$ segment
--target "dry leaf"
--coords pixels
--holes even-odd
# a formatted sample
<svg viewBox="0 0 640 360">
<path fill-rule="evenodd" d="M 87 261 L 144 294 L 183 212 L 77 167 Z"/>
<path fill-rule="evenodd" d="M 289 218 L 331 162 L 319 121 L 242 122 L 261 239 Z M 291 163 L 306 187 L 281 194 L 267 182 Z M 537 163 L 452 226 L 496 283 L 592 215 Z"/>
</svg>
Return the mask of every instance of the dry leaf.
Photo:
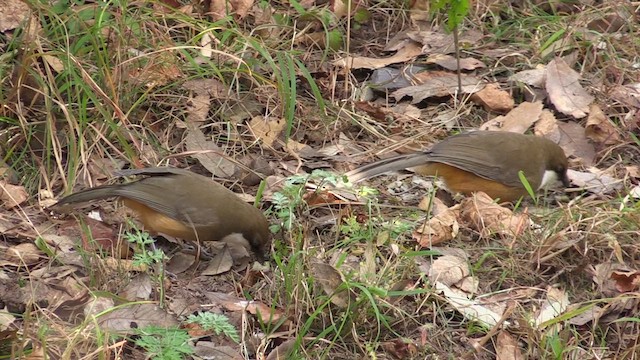
<svg viewBox="0 0 640 360">
<path fill-rule="evenodd" d="M 137 273 L 131 280 L 122 291 L 118 295 L 130 301 L 149 300 L 151 295 L 154 288 L 154 284 L 149 274 L 147 273 Z"/>
<path fill-rule="evenodd" d="M 480 130 L 504 131 L 520 133 L 524 133 L 528 128 L 538 120 L 541 114 L 543 106 L 541 100 L 533 103 L 527 102 L 523 102 L 504 116 L 498 116 L 480 126 Z"/>
<path fill-rule="evenodd" d="M 432 283 L 439 282 L 449 287 L 461 288 L 461 284 L 469 277 L 471 277 L 471 274 L 467 260 L 461 257 L 450 255 L 445 255 L 438 258 L 431 264 L 430 271 L 428 275 L 429 279 Z M 465 288 L 466 294 L 470 296 L 476 291 L 470 288 L 471 292 L 467 292 Z"/>
<path fill-rule="evenodd" d="M 578 73 L 571 69 L 567 63 L 560 57 L 557 57 L 547 65 L 546 87 L 550 100 L 558 111 L 578 119 L 586 116 L 589 111 L 589 105 L 594 101 L 594 97 L 586 92 L 579 82 L 580 77 Z"/>
<path fill-rule="evenodd" d="M 499 234 L 508 237 L 515 237 L 521 234 L 529 226 L 530 222 L 529 217 L 524 213 L 515 214 L 510 210 L 497 204 L 486 194 L 482 192 L 476 192 L 471 196 L 464 199 L 461 203 L 461 210 L 460 217 L 465 224 L 478 231 L 484 238 L 493 234 Z"/>
<path fill-rule="evenodd" d="M 422 247 L 430 247 L 455 238 L 459 231 L 459 225 L 457 219 L 459 212 L 459 206 L 456 205 L 432 217 L 424 224 L 419 225 L 412 234 L 413 239 L 417 241 Z"/>
<path fill-rule="evenodd" d="M 213 21 L 223 20 L 227 15 L 234 14 L 236 19 L 243 19 L 247 14 L 254 4 L 254 0 L 213 0 L 210 2 L 209 13 Z"/>
<path fill-rule="evenodd" d="M 286 125 L 286 121 L 283 119 L 277 119 L 267 120 L 262 116 L 255 116 L 248 124 L 255 138 L 261 140 L 263 144 L 269 147 L 273 147 L 275 142 L 279 139 Z"/>
<path fill-rule="evenodd" d="M 226 272 L 230 270 L 233 265 L 233 259 L 230 252 L 229 248 L 225 245 L 222 250 L 210 261 L 206 269 L 202 271 L 202 275 L 209 276 L 218 275 Z"/>
<path fill-rule="evenodd" d="M 561 137 L 562 137 L 558 123 L 558 122 L 553 113 L 547 109 L 544 109 L 540 114 L 539 119 L 534 125 L 534 134 L 538 136 L 542 136 L 547 138 L 556 143 L 560 143 Z"/>
<path fill-rule="evenodd" d="M 640 287 L 640 271 L 613 271 L 611 274 L 611 279 L 615 281 L 615 286 L 618 291 L 622 293 L 631 292 L 637 291 Z"/>
<path fill-rule="evenodd" d="M 542 329 L 544 323 L 556 318 L 565 312 L 569 304 L 568 294 L 563 290 L 549 286 L 546 293 L 546 298 L 535 320 L 535 324 L 538 329 Z"/>
<path fill-rule="evenodd" d="M 135 328 L 143 328 L 153 326 L 164 328 L 179 326 L 177 319 L 155 304 L 142 303 L 144 304 L 134 303 L 123 307 L 120 307 L 108 312 L 103 316 L 97 318 L 98 323 L 104 332 L 115 333 L 128 332 Z"/>
<path fill-rule="evenodd" d="M 344 67 L 351 69 L 371 69 L 371 70 L 380 68 L 397 63 L 403 63 L 412 60 L 419 55 L 421 55 L 422 51 L 420 47 L 414 42 L 408 44 L 391 56 L 386 58 L 373 58 L 356 56 L 354 57 L 350 56 L 340 59 L 334 61 L 333 64 L 337 66 Z"/>
<path fill-rule="evenodd" d="M 510 93 L 501 89 L 498 83 L 490 83 L 485 86 L 485 88 L 471 95 L 471 100 L 483 106 L 486 110 L 501 113 L 505 113 L 513 109 L 515 103 L 513 98 Z"/>
<path fill-rule="evenodd" d="M 575 122 L 568 122 L 566 123 L 562 122 L 558 124 L 560 129 L 561 137 L 559 144 L 563 149 L 567 156 L 572 156 L 576 158 L 579 158 L 583 165 L 590 166 L 594 163 L 596 152 L 593 145 L 586 136 L 584 128 Z"/>
<path fill-rule="evenodd" d="M 542 66 L 534 69 L 526 70 L 521 71 L 513 75 L 508 79 L 512 81 L 524 83 L 524 84 L 538 88 L 543 88 L 545 84 L 546 78 L 546 67 Z"/>
<path fill-rule="evenodd" d="M 227 178 L 232 176 L 236 170 L 236 164 L 228 159 L 223 150 L 212 141 L 207 141 L 203 132 L 193 123 L 189 123 L 185 140 L 185 144 L 188 151 L 193 152 L 192 156 L 196 158 L 200 163 L 204 167 L 215 176 L 218 177 Z"/>
<path fill-rule="evenodd" d="M 496 338 L 496 343 L 495 347 L 496 351 L 496 360 L 520 360 L 524 359 L 524 357 L 516 339 L 507 332 L 509 331 L 501 330 L 498 334 Z"/>
<path fill-rule="evenodd" d="M 28 194 L 23 186 L 14 185 L 10 184 L 4 180 L 0 180 L 0 201 L 3 207 L 8 210 L 13 208 L 25 202 L 28 198 Z"/>
<path fill-rule="evenodd" d="M 456 71 L 458 68 L 458 64 L 457 59 L 453 56 L 446 54 L 440 54 L 436 53 L 429 56 L 426 61 L 427 64 L 436 64 L 448 70 L 452 71 Z M 477 59 L 473 58 L 461 58 L 460 61 L 460 69 L 469 71 L 477 69 L 487 67 L 484 63 Z"/>
<path fill-rule="evenodd" d="M 609 145 L 619 144 L 620 140 L 616 127 L 610 122 L 608 118 L 597 104 L 591 104 L 590 110 L 585 130 L 586 137 L 600 144 Z"/>
<path fill-rule="evenodd" d="M 587 172 L 577 171 L 569 169 L 567 173 L 569 180 L 570 178 L 571 183 L 585 190 L 595 194 L 602 195 L 608 194 L 623 188 L 623 180 L 617 179 L 605 174 L 599 170 L 594 168 L 589 168 Z"/>
<path fill-rule="evenodd" d="M 322 287 L 325 293 L 329 296 L 332 303 L 340 307 L 345 308 L 354 303 L 356 299 L 355 295 L 352 290 L 341 287 L 344 283 L 342 276 L 339 271 L 332 266 L 321 262 L 313 262 L 310 267 L 311 275 Z"/>
<path fill-rule="evenodd" d="M 416 75 L 417 78 L 423 82 L 420 85 L 412 86 L 397 90 L 391 94 L 397 101 L 406 96 L 412 97 L 412 104 L 418 103 L 427 98 L 452 96 L 458 93 L 458 80 L 457 75 L 443 72 L 424 72 Z M 462 92 L 465 94 L 470 94 L 481 90 L 485 85 L 484 81 L 472 76 L 462 76 L 461 80 L 462 84 Z"/>
</svg>

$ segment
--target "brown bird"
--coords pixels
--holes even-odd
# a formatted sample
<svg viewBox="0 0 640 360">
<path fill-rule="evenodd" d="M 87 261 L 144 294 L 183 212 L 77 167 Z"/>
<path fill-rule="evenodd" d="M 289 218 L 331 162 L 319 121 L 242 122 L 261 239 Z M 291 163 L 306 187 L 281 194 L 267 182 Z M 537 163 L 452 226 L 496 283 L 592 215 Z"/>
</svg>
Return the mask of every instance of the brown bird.
<svg viewBox="0 0 640 360">
<path fill-rule="evenodd" d="M 451 136 L 434 145 L 431 149 L 415 153 L 405 154 L 368 164 L 347 173 L 347 178 L 354 183 L 388 172 L 411 168 L 417 173 L 428 176 L 438 176 L 442 178 L 449 190 L 467 195 L 477 191 L 485 192 L 492 198 L 507 202 L 514 201 L 528 194 L 518 174 L 521 170 L 534 191 L 538 190 L 558 180 L 562 181 L 566 188 L 570 185 L 567 175 L 568 162 L 565 154 L 561 147 L 546 138 L 509 132 L 489 131 L 477 131 Z"/>
<path fill-rule="evenodd" d="M 121 198 L 126 207 L 133 209 L 148 232 L 159 233 L 192 241 L 238 241 L 239 236 L 226 237 L 230 235 L 241 234 L 240 241 L 245 241 L 242 245 L 253 250 L 256 256 L 262 258 L 270 242 L 270 234 L 267 220 L 261 210 L 243 201 L 233 192 L 209 178 L 189 171 L 175 168 L 162 167 L 133 170 L 124 170 L 118 174 L 122 176 L 142 175 L 147 177 L 128 183 L 101 186 L 80 191 L 63 198 L 55 206 L 113 197 Z"/>
</svg>

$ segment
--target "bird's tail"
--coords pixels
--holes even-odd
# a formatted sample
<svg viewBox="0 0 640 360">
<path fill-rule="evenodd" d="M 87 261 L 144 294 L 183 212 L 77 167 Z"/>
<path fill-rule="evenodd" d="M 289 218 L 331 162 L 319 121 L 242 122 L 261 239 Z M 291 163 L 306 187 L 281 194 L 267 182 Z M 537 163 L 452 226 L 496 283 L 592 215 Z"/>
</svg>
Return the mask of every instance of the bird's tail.
<svg viewBox="0 0 640 360">
<path fill-rule="evenodd" d="M 102 199 L 117 196 L 117 191 L 121 185 L 105 185 L 80 191 L 69 195 L 63 198 L 57 202 L 54 206 L 60 206 L 73 203 L 84 202 L 97 199 Z"/>
<path fill-rule="evenodd" d="M 419 152 L 400 155 L 370 163 L 348 172 L 345 175 L 351 183 L 356 183 L 385 173 L 414 167 L 423 165 L 429 161 L 429 152 Z"/>
</svg>

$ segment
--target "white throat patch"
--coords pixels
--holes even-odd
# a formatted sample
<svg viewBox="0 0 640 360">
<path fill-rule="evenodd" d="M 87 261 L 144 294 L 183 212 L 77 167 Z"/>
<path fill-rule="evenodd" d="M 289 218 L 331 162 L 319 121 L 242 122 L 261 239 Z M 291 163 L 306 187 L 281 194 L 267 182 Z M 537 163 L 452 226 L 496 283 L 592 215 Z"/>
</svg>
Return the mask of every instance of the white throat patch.
<svg viewBox="0 0 640 360">
<path fill-rule="evenodd" d="M 546 170 L 543 175 L 542 179 L 541 184 L 538 189 L 539 190 L 543 188 L 546 188 L 550 186 L 555 184 L 559 179 L 558 174 L 554 171 L 550 170 Z"/>
</svg>

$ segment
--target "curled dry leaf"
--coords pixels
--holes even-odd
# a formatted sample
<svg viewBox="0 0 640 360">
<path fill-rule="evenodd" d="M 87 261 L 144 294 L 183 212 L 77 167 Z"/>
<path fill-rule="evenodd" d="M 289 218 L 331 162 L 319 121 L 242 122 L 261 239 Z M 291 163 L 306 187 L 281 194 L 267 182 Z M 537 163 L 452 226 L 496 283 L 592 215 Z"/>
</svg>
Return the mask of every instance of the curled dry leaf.
<svg viewBox="0 0 640 360">
<path fill-rule="evenodd" d="M 501 89 L 498 83 L 490 83 L 485 86 L 485 88 L 473 94 L 470 99 L 476 103 L 481 105 L 486 109 L 484 110 L 500 113 L 505 113 L 513 109 L 515 103 L 513 98 L 510 93 Z M 522 104 L 527 104 L 526 102 Z"/>
<path fill-rule="evenodd" d="M 538 120 L 541 114 L 543 106 L 541 100 L 533 103 L 527 102 L 523 102 L 504 116 L 498 116 L 480 126 L 480 130 L 504 131 L 520 133 L 524 133 L 528 128 Z"/>
<path fill-rule="evenodd" d="M 337 60 L 333 62 L 334 65 L 351 69 L 369 69 L 371 70 L 381 68 L 391 64 L 402 63 L 409 61 L 422 54 L 422 49 L 416 42 L 409 42 L 402 48 L 396 52 L 396 54 L 386 58 L 373 58 L 357 56 L 348 56 Z"/>
<path fill-rule="evenodd" d="M 445 255 L 438 258 L 431 264 L 428 276 L 430 281 L 433 283 L 439 282 L 449 287 L 461 290 L 469 297 L 477 292 L 477 280 L 471 276 L 471 272 L 467 260 L 461 257 L 452 255 Z"/>
<path fill-rule="evenodd" d="M 587 121 L 585 132 L 586 137 L 597 143 L 607 145 L 613 145 L 620 142 L 620 137 L 615 127 L 597 104 L 592 104 L 590 107 L 590 112 Z"/>
<path fill-rule="evenodd" d="M 228 156 L 225 155 L 225 151 L 214 142 L 206 139 L 204 134 L 195 123 L 187 123 L 187 134 L 185 140 L 185 144 L 188 151 L 193 152 L 192 156 L 196 158 L 201 164 L 204 167 L 215 176 L 220 177 L 227 178 L 233 175 L 236 170 L 236 164 L 232 161 L 228 160 Z"/>
<path fill-rule="evenodd" d="M 538 136 L 542 136 L 547 138 L 551 140 L 556 143 L 560 143 L 562 135 L 561 135 L 557 120 L 553 113 L 547 109 L 544 109 L 540 114 L 539 119 L 534 126 L 534 134 Z"/>
<path fill-rule="evenodd" d="M 459 226 L 457 218 L 459 215 L 459 206 L 456 205 L 448 209 L 437 214 L 424 223 L 418 226 L 413 233 L 412 236 L 422 247 L 430 247 L 452 239 L 456 237 L 459 231 Z"/>
<path fill-rule="evenodd" d="M 515 237 L 523 233 L 524 230 L 529 227 L 530 220 L 526 213 L 515 214 L 510 210 L 495 203 L 489 196 L 482 192 L 478 192 L 469 197 L 465 198 L 461 203 L 461 210 L 460 217 L 462 222 L 479 232 L 481 236 L 485 237 L 495 233 L 506 237 Z"/>
<path fill-rule="evenodd" d="M 30 266 L 40 261 L 45 255 L 32 243 L 21 243 L 6 249 L 0 261 L 0 265 L 6 265 L 18 267 L 25 266 Z"/>
<path fill-rule="evenodd" d="M 23 186 L 13 185 L 3 180 L 0 180 L 0 201 L 2 202 L 2 206 L 6 209 L 11 209 L 23 203 L 28 199 L 28 195 L 26 191 Z"/>
<path fill-rule="evenodd" d="M 640 271 L 613 271 L 611 274 L 611 279 L 615 282 L 615 286 L 618 291 L 622 293 L 631 292 L 637 291 L 640 287 Z"/>
</svg>

